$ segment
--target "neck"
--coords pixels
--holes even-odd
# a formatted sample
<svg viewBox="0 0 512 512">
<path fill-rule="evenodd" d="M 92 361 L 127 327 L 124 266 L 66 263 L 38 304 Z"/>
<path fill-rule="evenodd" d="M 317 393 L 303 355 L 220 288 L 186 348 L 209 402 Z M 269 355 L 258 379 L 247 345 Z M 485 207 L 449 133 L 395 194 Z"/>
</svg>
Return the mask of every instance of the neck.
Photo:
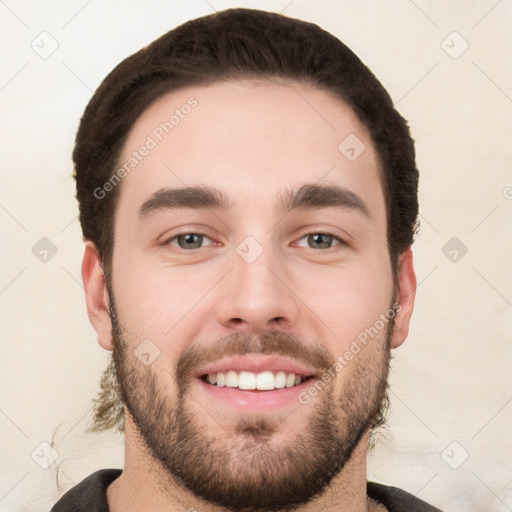
<svg viewBox="0 0 512 512">
<path fill-rule="evenodd" d="M 165 468 L 151 456 L 146 446 L 142 441 L 128 415 L 125 415 L 125 465 L 122 475 L 107 488 L 107 499 L 110 512 L 133 512 L 143 510 L 147 512 L 155 512 L 165 510 L 177 511 L 184 510 L 199 510 L 203 512 L 224 512 L 223 507 L 207 504 L 189 492 L 170 476 Z M 366 497 L 366 462 L 369 434 L 365 434 L 356 448 L 351 458 L 340 473 L 332 481 L 324 493 L 307 504 L 293 509 L 297 512 L 326 512 L 335 509 L 340 512 L 358 512 L 383 511 L 387 509 Z"/>
</svg>

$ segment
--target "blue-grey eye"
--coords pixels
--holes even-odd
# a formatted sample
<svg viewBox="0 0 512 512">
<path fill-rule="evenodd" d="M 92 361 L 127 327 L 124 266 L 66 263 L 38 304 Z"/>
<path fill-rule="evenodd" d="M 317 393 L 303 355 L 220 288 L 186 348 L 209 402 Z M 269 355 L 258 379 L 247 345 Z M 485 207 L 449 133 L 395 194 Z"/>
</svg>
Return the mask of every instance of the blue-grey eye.
<svg viewBox="0 0 512 512">
<path fill-rule="evenodd" d="M 307 239 L 306 243 L 309 248 L 318 249 L 330 249 L 333 245 L 337 245 L 342 241 L 337 237 L 327 233 L 315 233 L 306 235 L 299 240 Z M 298 246 L 305 246 L 299 243 Z M 338 243 L 333 244 L 334 240 Z"/>
</svg>

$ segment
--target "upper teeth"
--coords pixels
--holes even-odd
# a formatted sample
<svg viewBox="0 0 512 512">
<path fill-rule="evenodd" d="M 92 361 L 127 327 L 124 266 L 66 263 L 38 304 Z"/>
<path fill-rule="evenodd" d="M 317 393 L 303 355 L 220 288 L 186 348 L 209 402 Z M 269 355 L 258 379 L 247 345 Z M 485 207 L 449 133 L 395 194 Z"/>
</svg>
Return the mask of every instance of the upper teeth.
<svg viewBox="0 0 512 512">
<path fill-rule="evenodd" d="M 275 374 L 271 371 L 265 371 L 257 374 L 246 371 L 237 372 L 232 370 L 225 373 L 223 372 L 211 373 L 207 375 L 206 380 L 211 384 L 215 384 L 220 387 L 237 387 L 240 389 L 252 390 L 256 389 L 261 390 L 270 390 L 288 387 L 292 387 L 299 384 L 303 381 L 303 377 L 294 373 L 287 374 L 283 371 L 279 371 Z"/>
</svg>

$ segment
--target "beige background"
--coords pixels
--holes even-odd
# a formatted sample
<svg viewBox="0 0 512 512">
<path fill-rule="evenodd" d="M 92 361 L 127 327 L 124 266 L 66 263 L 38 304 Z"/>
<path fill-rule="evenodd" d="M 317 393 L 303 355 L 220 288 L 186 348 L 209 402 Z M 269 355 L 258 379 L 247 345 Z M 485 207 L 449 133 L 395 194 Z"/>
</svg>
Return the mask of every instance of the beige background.
<svg viewBox="0 0 512 512">
<path fill-rule="evenodd" d="M 94 89 L 115 64 L 158 36 L 188 19 L 233 6 L 257 7 L 312 21 L 338 36 L 366 62 L 391 93 L 402 114 L 409 119 L 417 143 L 422 227 L 415 246 L 415 262 L 419 284 L 410 337 L 395 353 L 392 378 L 392 410 L 386 434 L 369 460 L 369 477 L 405 489 L 447 511 L 512 511 L 512 388 L 512 280 L 510 268 L 512 241 L 512 141 L 512 2 L 491 0 L 295 1 L 115 1 L 83 0 L 42 2 L 7 0 L 0 2 L 0 36 L 2 63 L 0 68 L 1 154 L 0 223 L 2 238 L 0 282 L 1 351 L 0 368 L 1 395 L 0 511 L 47 511 L 60 494 L 98 468 L 123 467 L 122 438 L 113 434 L 85 435 L 91 402 L 108 355 L 99 347 L 87 317 L 80 273 L 82 246 L 70 157 L 77 122 Z M 31 250 L 45 236 L 57 247 L 57 253 L 42 263 Z M 46 459 L 52 436 L 59 458 L 47 469 L 40 467 Z M 443 249 L 451 237 L 458 237 L 457 262 L 449 261 L 451 246 Z M 43 60 L 41 37 L 47 52 L 58 43 L 57 51 Z M 462 258 L 461 243 L 468 249 Z"/>
</svg>

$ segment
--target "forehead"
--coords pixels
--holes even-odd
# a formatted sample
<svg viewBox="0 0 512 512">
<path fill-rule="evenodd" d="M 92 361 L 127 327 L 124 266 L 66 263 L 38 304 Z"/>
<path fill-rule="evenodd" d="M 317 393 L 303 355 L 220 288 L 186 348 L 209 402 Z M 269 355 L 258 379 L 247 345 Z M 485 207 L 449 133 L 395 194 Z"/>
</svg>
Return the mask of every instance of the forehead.
<svg viewBox="0 0 512 512">
<path fill-rule="evenodd" d="M 118 163 L 118 168 L 124 168 L 116 216 L 134 215 L 136 210 L 151 194 L 160 189 L 212 184 L 234 199 L 237 206 L 262 204 L 267 201 L 277 202 L 281 192 L 297 185 L 315 182 L 336 184 L 363 196 L 367 204 L 380 215 L 384 212 L 378 158 L 369 134 L 350 107 L 331 93 L 292 82 L 275 83 L 264 80 L 244 80 L 218 82 L 200 87 L 189 87 L 168 93 L 157 99 L 135 122 L 128 136 Z"/>
</svg>

